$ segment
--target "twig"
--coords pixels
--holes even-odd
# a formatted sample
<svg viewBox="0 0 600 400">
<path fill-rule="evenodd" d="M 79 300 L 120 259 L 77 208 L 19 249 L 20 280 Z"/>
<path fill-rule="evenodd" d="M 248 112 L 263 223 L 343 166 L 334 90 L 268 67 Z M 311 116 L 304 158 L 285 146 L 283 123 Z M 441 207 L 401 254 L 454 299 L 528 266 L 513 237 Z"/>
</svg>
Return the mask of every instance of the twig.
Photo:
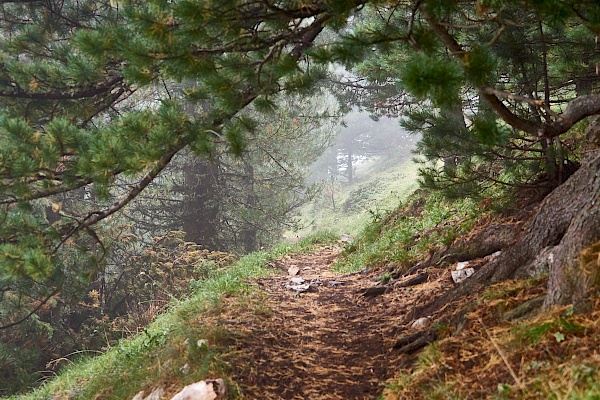
<svg viewBox="0 0 600 400">
<path fill-rule="evenodd" d="M 481 318 L 478 318 L 479 323 L 481 324 L 485 332 L 496 349 L 512 377 L 521 391 L 525 391 L 525 387 L 512 368 L 507 359 L 505 355 L 484 324 Z"/>
</svg>

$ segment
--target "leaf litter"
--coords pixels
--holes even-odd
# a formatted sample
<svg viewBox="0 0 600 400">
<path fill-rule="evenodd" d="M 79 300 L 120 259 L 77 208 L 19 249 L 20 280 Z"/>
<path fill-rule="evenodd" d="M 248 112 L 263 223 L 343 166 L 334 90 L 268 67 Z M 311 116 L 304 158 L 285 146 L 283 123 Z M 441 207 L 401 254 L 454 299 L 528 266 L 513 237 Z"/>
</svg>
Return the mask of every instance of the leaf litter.
<svg viewBox="0 0 600 400">
<path fill-rule="evenodd" d="M 556 309 L 525 320 L 508 320 L 505 315 L 520 305 L 545 294 L 547 280 L 509 281 L 486 288 L 483 292 L 470 294 L 456 303 L 442 305 L 430 315 L 417 315 L 419 307 L 434 301 L 454 286 L 449 268 L 427 268 L 428 280 L 412 287 L 390 284 L 384 293 L 369 298 L 362 295 L 365 289 L 376 286 L 378 270 L 341 275 L 331 271 L 341 248 L 329 245 L 314 253 L 287 256 L 273 264 L 282 271 L 278 275 L 253 282 L 256 307 L 224 307 L 219 318 L 233 321 L 234 341 L 231 351 L 222 357 L 229 367 L 229 374 L 244 399 L 369 399 L 498 398 L 535 399 L 575 390 L 586 379 L 600 374 L 600 300 L 590 314 L 565 317 L 565 309 Z M 410 327 L 422 316 L 428 319 L 422 335 L 426 345 L 434 330 L 438 340 L 427 347 L 421 346 L 410 352 L 403 352 L 396 345 L 400 338 L 420 334 Z M 302 278 L 306 282 L 321 282 L 315 291 L 298 292 L 289 288 L 292 277 Z M 299 269 L 297 274 L 287 274 L 291 264 Z"/>
<path fill-rule="evenodd" d="M 270 310 L 260 319 L 250 311 L 236 310 L 238 336 L 235 352 L 229 356 L 233 379 L 247 399 L 375 399 L 381 394 L 386 380 L 394 375 L 411 358 L 392 349 L 399 332 L 409 329 L 413 304 L 425 292 L 420 288 L 395 288 L 379 296 L 366 298 L 359 292 L 374 285 L 375 271 L 349 274 L 341 274 L 330 271 L 341 249 L 334 246 L 327 246 L 314 253 L 288 256 L 275 264 L 282 274 L 255 282 L 266 297 L 263 304 Z M 451 286 L 449 276 L 442 277 L 441 272 L 437 274 L 445 284 L 430 282 L 423 285 L 428 296 L 446 286 Z M 302 292 L 291 290 L 292 277 L 299 282 L 311 282 L 318 290 Z"/>
</svg>

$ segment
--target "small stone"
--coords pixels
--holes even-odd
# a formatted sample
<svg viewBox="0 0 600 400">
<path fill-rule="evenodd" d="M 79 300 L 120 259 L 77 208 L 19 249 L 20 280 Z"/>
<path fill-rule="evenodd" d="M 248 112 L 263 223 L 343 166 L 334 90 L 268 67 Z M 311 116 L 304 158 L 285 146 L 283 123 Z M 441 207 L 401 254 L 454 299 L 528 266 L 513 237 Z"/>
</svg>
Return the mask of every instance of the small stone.
<svg viewBox="0 0 600 400">
<path fill-rule="evenodd" d="M 174 396 L 171 400 L 205 400 L 224 399 L 226 396 L 226 387 L 224 381 L 220 378 L 215 380 L 208 380 L 197 382 L 187 386 L 180 392 Z"/>
<path fill-rule="evenodd" d="M 459 283 L 473 275 L 475 271 L 473 268 L 465 268 L 460 270 L 452 271 L 451 274 L 452 278 L 454 282 L 454 283 L 459 284 Z"/>
<path fill-rule="evenodd" d="M 142 391 L 136 394 L 132 399 L 133 400 L 160 400 L 162 397 L 164 393 L 164 389 L 162 388 L 155 388 L 148 396 L 144 397 L 144 391 Z"/>
<path fill-rule="evenodd" d="M 431 324 L 431 320 L 430 317 L 421 317 L 413 322 L 411 325 L 411 329 L 416 330 L 429 326 Z"/>
<path fill-rule="evenodd" d="M 290 279 L 291 282 L 295 284 L 302 284 L 306 281 L 302 278 L 300 277 L 297 277 Z"/>
<path fill-rule="evenodd" d="M 354 240 L 355 239 L 351 236 L 347 234 L 341 234 L 340 237 L 340 242 L 347 243 L 352 243 Z"/>
<path fill-rule="evenodd" d="M 189 372 L 190 368 L 189 364 L 187 363 L 184 365 L 179 369 L 181 373 L 185 375 L 186 374 Z"/>
<path fill-rule="evenodd" d="M 469 265 L 469 261 L 463 261 L 465 262 L 461 262 L 457 263 L 456 270 L 458 271 L 462 270 L 468 266 Z"/>
</svg>

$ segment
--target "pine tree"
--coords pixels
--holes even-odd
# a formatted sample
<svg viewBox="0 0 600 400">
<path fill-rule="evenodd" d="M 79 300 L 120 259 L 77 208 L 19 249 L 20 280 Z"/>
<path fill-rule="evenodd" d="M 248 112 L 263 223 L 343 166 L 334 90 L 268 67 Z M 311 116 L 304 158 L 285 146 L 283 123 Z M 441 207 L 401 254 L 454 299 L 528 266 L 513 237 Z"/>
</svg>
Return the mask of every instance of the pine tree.
<svg viewBox="0 0 600 400">
<path fill-rule="evenodd" d="M 245 136 L 256 127 L 256 117 L 241 112 L 251 104 L 260 112 L 276 109 L 276 95 L 283 91 L 306 92 L 325 72 L 328 61 L 348 66 L 367 60 L 362 66 L 380 86 L 397 89 L 397 95 L 375 106 L 401 112 L 399 108 L 426 105 L 437 128 L 462 110 L 466 130 L 461 126 L 457 134 L 480 139 L 466 141 L 438 140 L 438 132 L 430 136 L 432 156 L 461 158 L 456 168 L 444 168 L 440 177 L 460 180 L 476 171 L 482 160 L 492 166 L 487 175 L 501 182 L 495 162 L 501 160 L 527 176 L 529 168 L 542 168 L 553 180 L 562 181 L 567 153 L 565 140 L 579 121 L 600 113 L 597 39 L 600 34 L 600 9 L 596 0 L 374 1 L 220 0 L 29 1 L 11 0 L 0 3 L 0 142 L 0 286 L 6 299 L 15 293 L 27 294 L 16 302 L 25 309 L 4 314 L 3 327 L 11 327 L 27 319 L 59 292 L 80 291 L 101 268 L 102 245 L 99 223 L 124 210 L 186 148 L 199 155 L 212 153 L 217 143 L 226 139 L 233 153 L 242 154 Z M 132 96 L 151 87 L 192 82 L 184 89 L 185 103 L 167 94 L 136 102 Z M 94 202 L 64 209 L 59 196 L 78 191 L 94 194 Z M 256 165 L 242 162 L 247 187 L 258 189 Z M 335 40 L 312 45 L 326 28 L 339 33 Z M 186 105 L 194 104 L 203 111 L 191 116 Z M 455 151 L 439 151 L 442 144 L 461 147 Z M 244 240 L 249 248 L 256 242 L 249 231 Z M 254 204 L 252 192 L 245 197 L 247 204 Z M 356 30 L 347 29 L 348 22 L 357 23 Z"/>
<path fill-rule="evenodd" d="M 378 115 L 402 112 L 407 129 L 425 135 L 417 151 L 431 163 L 422 170 L 423 183 L 453 195 L 480 193 L 479 187 L 502 183 L 511 187 L 530 185 L 534 177 L 546 177 L 536 183 L 550 188 L 565 180 L 577 164 L 568 145 L 562 138 L 575 121 L 569 116 L 559 114 L 570 104 L 570 111 L 579 110 L 582 114 L 573 115 L 576 121 L 596 112 L 597 97 L 585 98 L 586 106 L 580 106 L 573 95 L 591 94 L 600 81 L 596 70 L 600 57 L 596 43 L 598 28 L 598 6 L 592 2 L 539 4 L 527 2 L 436 2 L 430 1 L 389 8 L 373 7 L 357 25 L 355 31 L 345 37 L 345 45 L 331 45 L 328 53 L 322 50 L 319 55 L 342 61 L 348 54 L 348 46 L 363 47 L 368 42 L 373 50 L 355 68 L 356 73 L 366 76 L 369 80 L 344 85 L 350 94 L 365 93 L 357 103 L 362 105 L 368 97 L 371 110 Z M 453 164 L 460 168 L 447 168 Z"/>
<path fill-rule="evenodd" d="M 217 3 L 202 1 L 155 1 L 97 2 L 4 2 L 2 70 L 0 93 L 3 103 L 0 119 L 0 136 L 4 145 L 0 153 L 0 217 L 3 221 L 0 231 L 1 280 L 9 288 L 22 281 L 32 297 L 43 302 L 64 286 L 65 275 L 81 274 L 74 265 L 90 265 L 74 261 L 101 244 L 92 227 L 123 208 L 149 185 L 182 149 L 188 147 L 198 154 L 209 154 L 216 141 L 226 138 L 233 152 L 242 153 L 242 137 L 255 123 L 238 113 L 251 103 L 264 110 L 272 109 L 274 96 L 284 90 L 301 91 L 322 74 L 322 69 L 305 62 L 304 52 L 326 25 L 343 24 L 358 2 L 328 2 L 309 6 L 293 1 L 279 3 L 238 1 Z M 185 90 L 185 102 L 206 105 L 205 111 L 191 117 L 178 102 L 166 96 L 119 109 L 117 105 L 135 92 L 152 85 L 193 79 L 194 86 Z M 46 207 L 60 210 L 60 203 L 44 204 L 39 200 L 91 186 L 100 207 L 50 223 L 46 221 Z M 31 288 L 33 280 L 53 289 L 36 294 Z M 28 315 L 15 315 L 8 325 Z"/>
</svg>

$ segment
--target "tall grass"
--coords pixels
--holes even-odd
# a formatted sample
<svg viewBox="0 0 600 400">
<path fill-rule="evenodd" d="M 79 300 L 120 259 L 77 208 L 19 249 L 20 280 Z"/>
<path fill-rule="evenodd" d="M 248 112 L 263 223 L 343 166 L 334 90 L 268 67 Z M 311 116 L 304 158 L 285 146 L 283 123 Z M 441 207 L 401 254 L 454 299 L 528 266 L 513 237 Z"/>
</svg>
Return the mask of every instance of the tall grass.
<svg viewBox="0 0 600 400">
<path fill-rule="evenodd" d="M 301 236 L 309 235 L 322 230 L 328 230 L 337 234 L 344 234 L 357 235 L 371 221 L 374 214 L 382 214 L 393 210 L 413 192 L 417 189 L 418 165 L 410 160 L 383 170 L 375 170 L 369 173 L 368 178 L 358 179 L 350 185 L 337 183 L 332 187 L 325 187 L 321 197 L 306 205 L 301 210 L 300 217 L 302 224 L 307 227 L 293 234 Z"/>
<path fill-rule="evenodd" d="M 390 214 L 372 214 L 372 222 L 366 226 L 353 245 L 349 247 L 344 257 L 340 259 L 338 266 L 339 271 L 353 271 L 381 266 L 387 264 L 395 264 L 401 267 L 410 265 L 427 256 L 429 251 L 449 244 L 459 235 L 468 231 L 482 214 L 482 210 L 478 203 L 470 199 L 449 200 L 438 194 L 430 194 L 426 195 L 422 192 L 416 192 Z"/>
</svg>

